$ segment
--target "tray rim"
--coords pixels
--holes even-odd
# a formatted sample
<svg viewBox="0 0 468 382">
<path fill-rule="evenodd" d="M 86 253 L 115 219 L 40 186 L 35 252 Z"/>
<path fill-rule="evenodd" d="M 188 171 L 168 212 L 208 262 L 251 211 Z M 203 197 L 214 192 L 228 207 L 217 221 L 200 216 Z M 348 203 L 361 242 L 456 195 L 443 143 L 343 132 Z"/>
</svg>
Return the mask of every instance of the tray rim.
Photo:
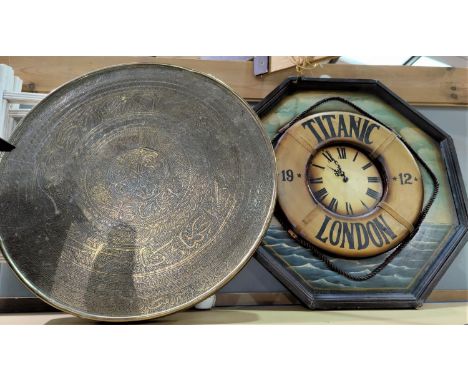
<svg viewBox="0 0 468 382">
<path fill-rule="evenodd" d="M 163 311 L 149 314 L 124 316 L 110 316 L 95 314 L 91 314 L 81 311 L 72 309 L 46 295 L 29 281 L 18 268 L 5 247 L 2 237 L 0 235 L 0 252 L 3 256 L 17 278 L 32 292 L 40 299 L 49 305 L 59 310 L 84 319 L 112 322 L 123 322 L 140 321 L 158 318 L 192 307 L 215 293 L 223 287 L 237 275 L 255 253 L 268 229 L 273 215 L 276 199 L 277 190 L 276 183 L 276 158 L 270 141 L 257 114 L 248 103 L 241 97 L 228 85 L 214 76 L 206 73 L 176 65 L 153 63 L 126 63 L 110 66 L 80 75 L 56 88 L 37 104 L 29 112 L 20 122 L 8 142 L 14 145 L 18 136 L 28 120 L 34 117 L 35 113 L 50 97 L 67 88 L 89 77 L 103 73 L 120 69 L 144 67 L 166 67 L 191 72 L 206 78 L 223 87 L 243 105 L 255 122 L 257 129 L 265 142 L 264 146 L 269 154 L 271 167 L 271 176 L 273 188 L 263 224 L 259 235 L 236 267 L 224 278 L 203 294 L 185 303 Z M 0 164 L 5 158 L 5 152 L 0 152 Z"/>
</svg>

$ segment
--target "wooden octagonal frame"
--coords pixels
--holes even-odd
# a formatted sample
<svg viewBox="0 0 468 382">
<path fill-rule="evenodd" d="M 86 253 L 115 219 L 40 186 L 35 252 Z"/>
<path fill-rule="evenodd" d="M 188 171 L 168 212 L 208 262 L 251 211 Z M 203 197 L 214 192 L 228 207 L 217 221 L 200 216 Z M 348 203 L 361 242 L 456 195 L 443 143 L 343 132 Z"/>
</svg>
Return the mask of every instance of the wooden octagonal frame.
<svg viewBox="0 0 468 382">
<path fill-rule="evenodd" d="M 256 257 L 269 271 L 304 303 L 309 309 L 365 309 L 388 308 L 415 308 L 420 307 L 468 240 L 468 201 L 453 141 L 451 137 L 381 83 L 375 80 L 370 80 L 289 77 L 260 102 L 253 107 L 260 118 L 264 117 L 277 105 L 287 97 L 299 92 L 310 91 L 331 91 L 362 92 L 373 95 L 406 118 L 432 138 L 438 145 L 447 175 L 458 222 L 437 256 L 409 292 L 383 291 L 376 292 L 371 290 L 364 293 L 357 293 L 333 290 L 329 292 L 317 291 L 299 277 L 289 270 L 285 263 L 275 258 L 261 245 L 257 251 Z"/>
</svg>

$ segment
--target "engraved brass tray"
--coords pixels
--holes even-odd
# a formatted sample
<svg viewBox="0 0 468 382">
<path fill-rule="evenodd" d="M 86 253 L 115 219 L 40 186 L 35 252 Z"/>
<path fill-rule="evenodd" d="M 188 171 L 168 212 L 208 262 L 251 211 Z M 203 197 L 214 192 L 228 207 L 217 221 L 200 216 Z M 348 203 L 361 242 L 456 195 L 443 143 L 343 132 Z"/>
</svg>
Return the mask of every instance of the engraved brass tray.
<svg viewBox="0 0 468 382">
<path fill-rule="evenodd" d="M 11 138 L 11 142 L 16 148 L 0 157 L 0 242 L 2 252 L 21 280 L 42 299 L 60 309 L 85 318 L 113 321 L 141 320 L 165 315 L 191 306 L 209 296 L 231 279 L 247 261 L 258 245 L 269 223 L 275 200 L 275 162 L 272 148 L 256 115 L 244 101 L 223 84 L 208 76 L 175 66 L 135 64 L 106 68 L 76 79 L 53 92 L 26 116 Z"/>
</svg>

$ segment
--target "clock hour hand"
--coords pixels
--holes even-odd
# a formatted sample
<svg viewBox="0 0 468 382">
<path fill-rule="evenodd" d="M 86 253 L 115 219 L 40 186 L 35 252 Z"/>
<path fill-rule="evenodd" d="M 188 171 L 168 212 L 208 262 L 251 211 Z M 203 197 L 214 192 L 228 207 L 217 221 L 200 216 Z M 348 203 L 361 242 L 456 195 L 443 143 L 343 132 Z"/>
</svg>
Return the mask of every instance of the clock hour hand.
<svg viewBox="0 0 468 382">
<path fill-rule="evenodd" d="M 337 169 L 333 169 L 332 167 L 328 166 L 333 172 L 334 172 L 335 176 L 342 177 L 344 182 L 347 182 L 349 179 L 344 172 L 339 164 L 335 161 L 335 162 L 338 167 Z"/>
<path fill-rule="evenodd" d="M 347 182 L 349 178 L 347 177 L 345 173 L 341 168 L 341 166 L 337 163 L 336 163 L 338 167 L 338 172 L 339 170 L 340 176 L 344 177 L 343 178 L 343 181 L 346 182 Z"/>
</svg>

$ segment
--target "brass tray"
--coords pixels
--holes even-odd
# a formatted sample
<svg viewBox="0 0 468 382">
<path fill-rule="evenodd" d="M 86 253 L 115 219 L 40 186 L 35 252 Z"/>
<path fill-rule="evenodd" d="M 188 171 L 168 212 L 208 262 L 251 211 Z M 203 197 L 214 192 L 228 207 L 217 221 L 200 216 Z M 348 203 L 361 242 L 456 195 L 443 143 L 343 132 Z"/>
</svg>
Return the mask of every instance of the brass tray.
<svg viewBox="0 0 468 382">
<path fill-rule="evenodd" d="M 178 67 L 163 65 L 134 64 L 103 69 L 73 80 L 50 94 L 25 117 L 11 138 L 11 143 L 17 148 L 0 156 L 0 249 L 21 280 L 42 299 L 61 310 L 86 318 L 113 321 L 141 320 L 165 315 L 191 306 L 212 294 L 232 278 L 250 258 L 265 232 L 273 211 L 275 196 L 275 162 L 272 148 L 256 115 L 244 101 L 223 84 L 208 76 Z"/>
</svg>

